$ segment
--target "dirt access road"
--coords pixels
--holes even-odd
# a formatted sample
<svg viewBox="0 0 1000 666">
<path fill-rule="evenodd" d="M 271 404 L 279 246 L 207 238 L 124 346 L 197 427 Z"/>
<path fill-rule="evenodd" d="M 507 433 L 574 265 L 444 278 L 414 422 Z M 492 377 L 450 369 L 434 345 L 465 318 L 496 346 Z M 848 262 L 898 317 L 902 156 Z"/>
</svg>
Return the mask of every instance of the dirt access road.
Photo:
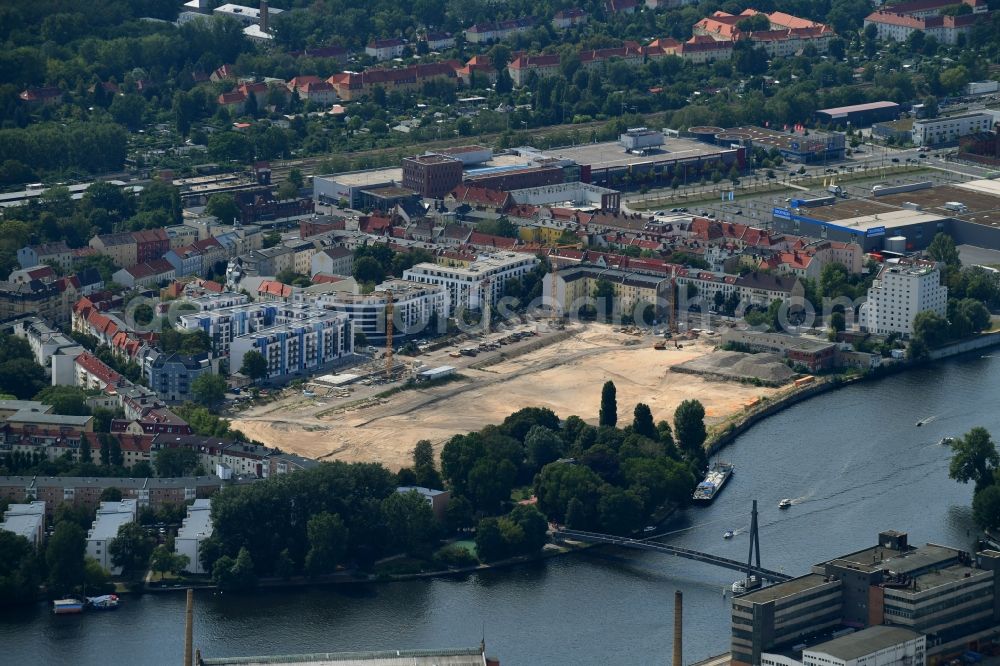
<svg viewBox="0 0 1000 666">
<path fill-rule="evenodd" d="M 652 336 L 638 337 L 614 332 L 610 326 L 597 324 L 571 326 L 571 335 L 541 348 L 479 369 L 460 367 L 461 380 L 426 389 L 407 390 L 383 399 L 360 399 L 385 388 L 363 388 L 350 399 L 305 398 L 299 394 L 248 411 L 233 419 L 232 426 L 254 439 L 306 457 L 382 463 L 394 470 L 410 464 L 410 452 L 417 440 L 429 439 L 437 450 L 453 435 L 479 429 L 488 424 L 498 423 L 515 410 L 529 406 L 548 407 L 562 418 L 574 414 L 596 424 L 602 383 L 610 379 L 616 383 L 620 419 L 627 424 L 637 401 L 649 404 L 655 419 L 671 418 L 675 407 L 685 399 L 697 398 L 705 405 L 709 425 L 739 410 L 756 397 L 774 395 L 774 389 L 710 380 L 692 375 L 668 372 L 670 366 L 709 353 L 715 345 L 714 338 L 682 342 L 683 349 L 654 350 Z M 454 361 L 444 351 L 423 360 L 428 368 Z"/>
</svg>

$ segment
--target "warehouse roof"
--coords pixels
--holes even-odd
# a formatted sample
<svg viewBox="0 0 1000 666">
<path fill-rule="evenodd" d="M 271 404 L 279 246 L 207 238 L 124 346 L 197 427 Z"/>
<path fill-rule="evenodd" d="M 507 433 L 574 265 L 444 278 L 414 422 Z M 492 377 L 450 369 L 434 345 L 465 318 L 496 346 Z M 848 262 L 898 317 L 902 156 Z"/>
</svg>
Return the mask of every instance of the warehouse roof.
<svg viewBox="0 0 1000 666">
<path fill-rule="evenodd" d="M 920 637 L 919 633 L 900 627 L 884 625 L 878 625 L 819 644 L 807 649 L 809 653 L 823 653 L 840 660 L 850 661 Z"/>
</svg>

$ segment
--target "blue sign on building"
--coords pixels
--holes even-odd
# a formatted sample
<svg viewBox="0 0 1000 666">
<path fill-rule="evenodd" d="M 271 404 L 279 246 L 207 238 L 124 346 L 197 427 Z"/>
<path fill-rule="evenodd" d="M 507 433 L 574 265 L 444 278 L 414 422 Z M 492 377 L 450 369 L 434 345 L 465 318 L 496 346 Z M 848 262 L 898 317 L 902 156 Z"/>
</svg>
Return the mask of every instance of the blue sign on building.
<svg viewBox="0 0 1000 666">
<path fill-rule="evenodd" d="M 886 232 L 885 226 L 880 226 L 876 227 L 873 227 L 865 231 L 865 237 L 871 237 L 884 236 Z"/>
<path fill-rule="evenodd" d="M 789 220 L 791 219 L 791 213 L 787 209 L 775 207 L 772 211 L 773 216 L 777 218 Z"/>
</svg>

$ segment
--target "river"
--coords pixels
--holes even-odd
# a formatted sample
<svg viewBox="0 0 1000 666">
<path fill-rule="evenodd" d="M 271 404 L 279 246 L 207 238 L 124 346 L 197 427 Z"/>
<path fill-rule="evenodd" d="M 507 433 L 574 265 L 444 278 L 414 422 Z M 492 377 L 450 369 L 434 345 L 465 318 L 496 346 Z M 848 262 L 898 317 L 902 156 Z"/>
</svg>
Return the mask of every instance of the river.
<svg viewBox="0 0 1000 666">
<path fill-rule="evenodd" d="M 513 569 L 451 579 L 262 593 L 246 597 L 196 594 L 194 641 L 205 657 L 378 649 L 472 647 L 485 635 L 488 650 L 506 666 L 533 664 L 663 664 L 671 653 L 673 592 L 684 591 L 685 662 L 728 650 L 729 607 L 721 592 L 739 574 L 649 552 L 605 550 L 561 557 Z M 803 574 L 811 564 L 872 545 L 881 529 L 908 531 L 912 543 L 936 542 L 968 548 L 975 534 L 969 507 L 973 488 L 947 479 L 949 450 L 937 442 L 981 424 L 1000 436 L 1000 358 L 986 354 L 958 359 L 876 381 L 860 383 L 801 403 L 755 426 L 720 455 L 736 465 L 736 474 L 712 506 L 685 510 L 669 526 L 671 543 L 739 559 L 747 557 L 750 500 L 759 499 L 763 566 L 793 574 Z M 184 594 L 127 596 L 118 612 L 54 618 L 44 606 L 0 614 L 0 662 L 52 665 L 177 664 L 183 651 Z M 785 512 L 775 506 L 782 497 L 795 498 L 796 504 Z M 726 529 L 742 530 L 732 541 L 721 538 Z"/>
</svg>

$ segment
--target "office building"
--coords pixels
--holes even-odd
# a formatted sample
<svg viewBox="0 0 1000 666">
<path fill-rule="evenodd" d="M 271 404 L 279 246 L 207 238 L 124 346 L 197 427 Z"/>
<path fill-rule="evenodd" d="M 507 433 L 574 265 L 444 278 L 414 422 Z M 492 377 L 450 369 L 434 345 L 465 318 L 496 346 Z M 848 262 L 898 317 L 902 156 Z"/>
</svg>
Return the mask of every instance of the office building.
<svg viewBox="0 0 1000 666">
<path fill-rule="evenodd" d="M 181 527 L 178 531 L 174 540 L 175 552 L 179 555 L 186 555 L 189 559 L 189 563 L 185 570 L 194 574 L 212 573 L 205 570 L 201 560 L 201 547 L 204 541 L 212 536 L 213 528 L 211 517 L 211 499 L 197 499 L 189 506 Z"/>
<path fill-rule="evenodd" d="M 519 278 L 528 273 L 539 262 L 535 256 L 509 252 L 481 256 L 466 267 L 451 267 L 428 263 L 420 263 L 405 271 L 403 275 L 404 279 L 426 284 L 442 286 L 447 289 L 450 311 L 454 313 L 463 310 L 479 310 L 486 304 L 494 306 L 503 293 L 505 286 L 509 280 Z"/>
<path fill-rule="evenodd" d="M 101 502 L 98 508 L 95 520 L 87 535 L 86 553 L 88 557 L 96 559 L 100 565 L 114 575 L 121 575 L 122 568 L 113 564 L 108 548 L 111 541 L 118 536 L 120 527 L 136 521 L 138 510 L 138 504 L 136 499 L 123 499 L 118 502 Z"/>
<path fill-rule="evenodd" d="M 1000 551 L 983 550 L 974 555 L 959 549 L 930 543 L 919 548 L 908 545 L 908 534 L 891 530 L 879 533 L 877 545 L 815 565 L 807 575 L 733 597 L 732 607 L 732 663 L 738 666 L 803 663 L 820 664 L 848 663 L 874 651 L 889 650 L 905 655 L 909 649 L 914 663 L 921 663 L 919 637 L 926 637 L 926 657 L 929 662 L 938 662 L 991 645 L 1000 638 Z M 878 631 L 830 641 L 831 634 L 882 626 L 908 630 L 904 632 Z M 832 661 L 806 661 L 806 653 L 822 654 Z M 802 661 L 788 661 L 800 654 Z"/>
<path fill-rule="evenodd" d="M 926 147 L 949 143 L 956 143 L 961 137 L 987 132 L 993 128 L 994 120 L 993 114 L 986 112 L 973 112 L 953 116 L 914 120 L 911 132 L 911 141 L 914 145 Z"/>
<path fill-rule="evenodd" d="M 463 172 L 463 164 L 461 160 L 449 156 L 436 154 L 429 154 L 405 158 L 402 162 L 403 175 L 402 186 L 419 193 L 423 198 L 443 199 L 451 190 L 462 182 Z"/>
<path fill-rule="evenodd" d="M 947 316 L 948 287 L 941 284 L 941 274 L 932 262 L 918 262 L 911 264 L 886 264 L 868 291 L 868 299 L 860 308 L 859 318 L 862 329 L 881 336 L 897 332 L 907 338 L 913 333 L 913 321 L 920 312 L 931 311 L 943 317 Z"/>
</svg>

